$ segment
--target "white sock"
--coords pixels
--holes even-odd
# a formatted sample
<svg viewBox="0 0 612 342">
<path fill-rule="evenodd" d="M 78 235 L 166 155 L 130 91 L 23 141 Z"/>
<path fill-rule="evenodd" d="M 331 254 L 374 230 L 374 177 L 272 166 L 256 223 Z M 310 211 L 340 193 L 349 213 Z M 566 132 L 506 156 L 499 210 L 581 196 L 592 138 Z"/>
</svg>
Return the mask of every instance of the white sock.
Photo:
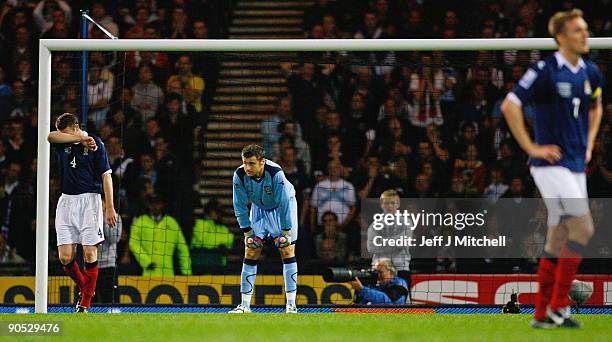
<svg viewBox="0 0 612 342">
<path fill-rule="evenodd" d="M 242 301 L 241 303 L 243 306 L 250 307 L 251 297 L 252 297 L 252 293 L 247 294 L 243 293 L 241 295 Z"/>
<path fill-rule="evenodd" d="M 290 305 L 295 305 L 295 303 L 297 291 L 293 291 L 291 292 L 286 292 L 286 295 L 287 305 L 292 304 Z"/>
</svg>

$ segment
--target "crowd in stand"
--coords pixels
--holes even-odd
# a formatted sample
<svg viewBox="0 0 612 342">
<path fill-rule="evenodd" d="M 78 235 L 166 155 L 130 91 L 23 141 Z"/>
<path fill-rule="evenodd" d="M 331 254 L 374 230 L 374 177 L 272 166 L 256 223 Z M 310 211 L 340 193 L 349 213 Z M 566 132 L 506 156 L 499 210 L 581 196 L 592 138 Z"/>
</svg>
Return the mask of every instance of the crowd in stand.
<svg viewBox="0 0 612 342">
<path fill-rule="evenodd" d="M 291 151 L 278 159 L 288 176 L 297 186 L 302 205 L 300 244 L 297 250 L 308 258 L 322 258 L 332 263 L 356 262 L 361 257 L 359 220 L 360 200 L 377 197 L 386 189 L 395 189 L 405 198 L 488 198 L 495 202 L 500 198 L 529 198 L 538 196 L 526 166 L 527 156 L 515 143 L 504 120 L 500 108 L 501 101 L 520 79 L 528 66 L 545 56 L 546 51 L 507 51 L 449 52 L 427 52 L 315 53 L 303 54 L 301 63 L 285 65 L 290 96 L 279 103 L 279 114 L 262 129 L 263 133 L 275 131 L 271 124 L 277 124 L 278 136 L 267 136 L 264 142 L 268 150 Z M 462 38 L 547 37 L 546 27 L 548 18 L 556 11 L 582 5 L 593 36 L 610 36 L 612 22 L 606 14 L 611 5 L 597 2 L 564 1 L 556 5 L 541 1 L 495 1 L 442 4 L 438 2 L 377 0 L 359 2 L 318 0 L 304 12 L 304 36 L 311 39 Z M 590 197 L 607 197 L 612 189 L 612 150 L 610 130 L 612 115 L 608 85 L 604 92 L 604 117 L 592 160 L 587 169 Z M 440 255 L 437 261 L 420 267 L 424 270 L 442 272 L 458 271 L 457 261 L 450 255 Z M 591 56 L 610 79 L 610 51 L 594 51 Z M 528 250 L 534 245 L 543 246 L 544 235 L 534 240 L 515 242 L 524 245 L 525 254 L 536 258 L 539 252 Z M 524 262 L 513 260 L 505 271 L 522 267 L 522 271 L 532 271 Z M 525 115 L 531 130 L 533 109 L 526 105 Z M 488 261 L 482 260 L 476 265 L 481 269 Z"/>
<path fill-rule="evenodd" d="M 303 62 L 283 65 L 290 94 L 278 100 L 277 111 L 262 123 L 262 143 L 270 159 L 277 161 L 297 190 L 300 213 L 300 236 L 297 252 L 302 259 L 328 263 L 359 262 L 360 255 L 359 200 L 378 197 L 384 190 L 395 189 L 404 197 L 524 198 L 536 195 L 525 165 L 526 157 L 513 141 L 500 111 L 501 101 L 520 79 L 526 67 L 546 54 L 535 50 L 462 53 L 429 52 L 417 53 L 384 52 L 303 54 Z M 89 130 L 106 141 L 124 222 L 159 222 L 166 215 L 181 228 L 174 241 L 183 258 L 189 252 L 193 270 L 226 263 L 225 253 L 206 252 L 207 242 L 224 249 L 236 248 L 239 237 L 218 222 L 223 214 L 217 202 L 210 202 L 204 218 L 194 219 L 192 186 L 206 126 L 206 116 L 218 78 L 219 61 L 203 54 L 171 54 L 160 52 L 130 52 L 125 55 L 91 52 L 88 72 Z M 38 39 L 78 37 L 78 8 L 91 8 L 90 16 L 112 34 L 121 38 L 224 38 L 229 2 L 197 0 L 123 1 L 111 6 L 105 1 L 7 0 L 0 10 L 0 196 L 0 262 L 34 261 Z M 329 39 L 546 37 L 546 21 L 555 10 L 581 7 L 585 12 L 592 36 L 609 36 L 612 29 L 610 2 L 564 1 L 554 6 L 543 0 L 500 0 L 440 3 L 435 1 L 405 0 L 337 1 L 317 0 L 304 12 L 304 38 Z M 64 112 L 80 113 L 79 54 L 53 53 L 52 119 Z M 588 175 L 590 195 L 605 197 L 612 193 L 612 107 L 609 103 L 610 81 L 604 92 L 604 117 Z M 119 244 L 119 271 L 141 268 L 146 274 L 146 265 L 135 252 L 142 250 L 128 223 Z M 610 50 L 593 53 L 607 79 L 611 80 Z M 435 272 L 456 272 L 456 261 L 442 255 L 435 265 Z M 51 214 L 60 191 L 57 178 L 51 178 Z M 91 38 L 107 38 L 104 32 L 90 23 L 88 33 Z M 175 269 L 187 274 L 187 264 L 181 263 Z M 528 119 L 534 114 L 529 107 L 524 107 Z"/>
<path fill-rule="evenodd" d="M 139 242 L 130 234 L 132 222 L 146 222 L 146 216 L 158 216 L 150 204 L 154 202 L 161 204 L 163 214 L 181 228 L 182 244 L 195 238 L 190 247 L 194 250 L 205 245 L 211 216 L 220 210 L 219 204 L 208 206 L 205 217 L 193 217 L 195 197 L 192 190 L 198 163 L 202 156 L 201 144 L 206 122 L 206 117 L 218 79 L 219 63 L 209 56 L 155 52 L 106 53 L 90 52 L 87 73 L 88 121 L 80 124 L 90 133 L 100 136 L 105 143 L 113 171 L 118 211 L 128 224 L 119 243 L 119 269 L 137 269 Z M 47 0 L 38 1 L 8 0 L 0 8 L 0 121 L 2 125 L 0 144 L 0 164 L 1 208 L 0 262 L 34 262 L 36 183 L 38 40 L 42 38 L 75 38 L 81 36 L 79 9 L 87 8 L 91 17 L 112 35 L 120 38 L 151 39 L 219 38 L 224 36 L 230 4 L 224 1 L 145 0 L 116 2 Z M 53 53 L 52 68 L 52 124 L 62 112 L 81 113 L 81 53 Z M 56 168 L 52 163 L 50 222 L 54 221 L 55 205 L 61 191 Z M 109 39 L 108 35 L 89 21 L 87 34 L 90 38 Z M 50 226 L 50 248 L 51 266 L 55 257 L 55 230 Z M 216 227 L 217 235 L 229 232 L 226 226 Z"/>
</svg>

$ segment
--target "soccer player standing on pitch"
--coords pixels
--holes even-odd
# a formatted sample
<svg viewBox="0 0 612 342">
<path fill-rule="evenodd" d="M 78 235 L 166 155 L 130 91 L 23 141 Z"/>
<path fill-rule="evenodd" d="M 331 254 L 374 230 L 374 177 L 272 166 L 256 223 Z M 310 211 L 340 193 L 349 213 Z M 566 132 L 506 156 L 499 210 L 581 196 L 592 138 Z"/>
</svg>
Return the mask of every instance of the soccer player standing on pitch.
<svg viewBox="0 0 612 342">
<path fill-rule="evenodd" d="M 55 224 L 59 257 L 65 271 L 74 281 L 80 290 L 81 297 L 77 305 L 76 312 L 87 312 L 94 294 L 98 275 L 97 254 L 97 245 L 104 241 L 103 226 L 103 216 L 111 227 L 116 224 L 117 216 L 114 207 L 111 168 L 103 142 L 98 137 L 90 136 L 80 129 L 78 119 L 74 114 L 64 113 L 56 121 L 56 131 L 50 132 L 47 139 L 55 146 L 60 165 L 62 194 L 57 204 Z M 76 244 L 81 244 L 83 248 L 85 266 L 83 275 L 75 259 Z M 104 191 L 106 216 L 102 211 L 101 191 Z"/>
<path fill-rule="evenodd" d="M 539 328 L 551 328 L 557 326 L 577 328 L 581 325 L 570 317 L 568 293 L 587 246 L 594 232 L 594 227 L 588 204 L 585 170 L 590 158 L 602 116 L 602 99 L 603 77 L 594 63 L 582 59 L 581 55 L 589 52 L 588 39 L 588 27 L 579 9 L 566 12 L 559 12 L 552 16 L 548 25 L 549 32 L 559 46 L 558 51 L 528 69 L 513 91 L 507 95 L 502 107 L 507 122 L 516 140 L 530 157 L 530 171 L 548 209 L 548 228 L 547 239 L 538 269 L 539 292 L 536 301 L 536 309 L 532 327 Z M 524 123 L 522 105 L 531 101 L 535 106 L 535 143 L 531 140 Z"/>
<path fill-rule="evenodd" d="M 257 260 L 261 252 L 265 239 L 273 239 L 275 245 L 279 250 L 283 263 L 283 272 L 286 296 L 286 313 L 297 313 L 295 301 L 297 289 L 297 264 L 295 256 L 295 243 L 297 239 L 298 227 L 297 204 L 294 187 L 286 178 L 284 173 L 279 165 L 266 159 L 264 149 L 257 145 L 248 145 L 242 149 L 242 159 L 243 165 L 236 169 L 233 178 L 233 203 L 236 217 L 245 237 L 245 252 L 241 275 L 241 288 L 242 298 L 241 303 L 229 313 L 243 313 L 250 312 L 250 303 L 253 292 L 257 270 Z M 250 213 L 248 206 L 249 200 L 251 204 Z"/>
</svg>

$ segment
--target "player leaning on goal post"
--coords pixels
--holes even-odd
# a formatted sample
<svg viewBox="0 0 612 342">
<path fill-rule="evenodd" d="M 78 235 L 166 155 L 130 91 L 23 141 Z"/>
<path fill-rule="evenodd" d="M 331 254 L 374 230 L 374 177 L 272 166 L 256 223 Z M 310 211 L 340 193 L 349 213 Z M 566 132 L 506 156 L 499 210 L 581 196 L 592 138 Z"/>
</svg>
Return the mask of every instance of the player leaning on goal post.
<svg viewBox="0 0 612 342">
<path fill-rule="evenodd" d="M 589 52 L 588 39 L 588 27 L 579 9 L 566 12 L 559 12 L 552 16 L 548 25 L 549 32 L 559 46 L 558 51 L 528 69 L 516 87 L 505 99 L 502 109 L 509 126 L 517 141 L 530 157 L 530 171 L 548 209 L 548 232 L 543 254 L 538 267 L 539 292 L 536 301 L 536 310 L 532 326 L 536 328 L 551 328 L 557 326 L 577 328 L 581 325 L 570 317 L 568 293 L 587 246 L 594 232 L 594 227 L 588 204 L 585 170 L 590 158 L 602 116 L 602 92 L 603 78 L 594 62 L 582 59 L 581 55 Z M 524 123 L 522 105 L 530 101 L 535 105 L 534 143 L 530 137 Z M 569 217 L 562 221 L 561 217 Z"/>
<path fill-rule="evenodd" d="M 245 237 L 245 252 L 241 275 L 241 288 L 242 298 L 241 303 L 229 313 L 243 313 L 250 312 L 250 302 L 254 287 L 257 270 L 257 260 L 260 255 L 264 242 L 271 239 L 279 250 L 283 263 L 283 272 L 286 296 L 286 313 L 297 313 L 295 301 L 297 289 L 297 264 L 295 256 L 295 244 L 298 233 L 297 204 L 294 187 L 286 178 L 280 166 L 273 162 L 265 159 L 265 150 L 259 145 L 248 145 L 242 149 L 242 166 L 238 167 L 233 176 L 233 203 L 236 217 Z M 251 204 L 250 213 L 248 206 L 249 200 Z"/>
<path fill-rule="evenodd" d="M 77 304 L 76 312 L 87 312 L 94 294 L 98 275 L 97 254 L 97 245 L 104 241 L 103 226 L 103 216 L 111 227 L 115 227 L 117 215 L 114 208 L 111 169 L 107 154 L 103 143 L 98 137 L 90 136 L 84 131 L 80 129 L 78 119 L 74 114 L 64 113 L 56 121 L 56 131 L 50 132 L 47 140 L 54 145 L 59 160 L 62 194 L 57 204 L 55 224 L 59 257 L 65 271 L 74 281 L 79 288 L 80 298 Z M 85 266 L 83 275 L 75 259 L 76 244 L 81 244 L 83 248 Z M 103 191 L 105 196 L 106 214 L 104 216 L 101 195 Z"/>
</svg>

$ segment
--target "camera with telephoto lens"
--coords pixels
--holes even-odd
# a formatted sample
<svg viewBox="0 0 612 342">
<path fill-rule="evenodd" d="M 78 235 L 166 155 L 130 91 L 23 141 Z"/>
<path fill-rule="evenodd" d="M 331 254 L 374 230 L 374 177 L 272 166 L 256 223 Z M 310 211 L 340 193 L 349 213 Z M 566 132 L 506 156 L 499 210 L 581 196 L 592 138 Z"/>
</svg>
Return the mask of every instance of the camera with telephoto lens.
<svg viewBox="0 0 612 342">
<path fill-rule="evenodd" d="M 520 313 L 520 306 L 518 303 L 518 294 L 513 292 L 511 295 L 511 299 L 510 300 L 507 304 L 503 306 L 502 311 L 504 313 L 516 314 Z"/>
<path fill-rule="evenodd" d="M 377 270 L 367 269 L 369 270 L 363 269 L 359 270 L 340 267 L 328 267 L 323 273 L 323 277 L 324 281 L 329 282 L 348 282 L 353 280 L 358 277 L 362 280 L 369 280 L 367 279 L 375 280 L 377 277 Z"/>
</svg>

